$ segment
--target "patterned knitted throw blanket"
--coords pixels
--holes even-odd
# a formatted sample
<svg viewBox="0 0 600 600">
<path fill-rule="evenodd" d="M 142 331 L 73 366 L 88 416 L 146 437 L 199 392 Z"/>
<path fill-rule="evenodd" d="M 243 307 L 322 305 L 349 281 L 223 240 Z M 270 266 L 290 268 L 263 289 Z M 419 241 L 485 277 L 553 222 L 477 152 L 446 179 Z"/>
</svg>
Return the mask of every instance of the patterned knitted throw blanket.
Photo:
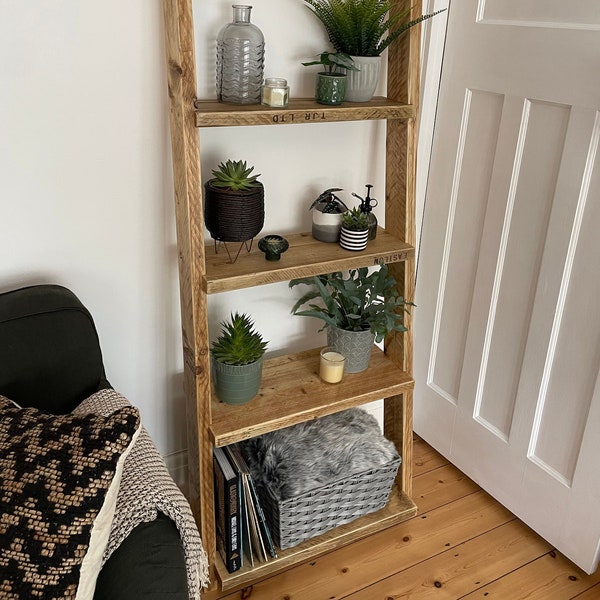
<svg viewBox="0 0 600 600">
<path fill-rule="evenodd" d="M 169 474 L 164 461 L 147 432 L 143 427 L 125 462 L 109 541 L 103 556 L 103 564 L 137 525 L 155 520 L 159 511 L 173 521 L 180 533 L 185 555 L 189 594 L 190 600 L 198 600 L 201 588 L 208 585 L 208 561 L 189 504 Z M 85 400 L 72 412 L 76 414 L 87 414 L 91 413 L 107 415 L 124 406 L 131 406 L 126 398 L 111 388 L 96 393 Z"/>
</svg>

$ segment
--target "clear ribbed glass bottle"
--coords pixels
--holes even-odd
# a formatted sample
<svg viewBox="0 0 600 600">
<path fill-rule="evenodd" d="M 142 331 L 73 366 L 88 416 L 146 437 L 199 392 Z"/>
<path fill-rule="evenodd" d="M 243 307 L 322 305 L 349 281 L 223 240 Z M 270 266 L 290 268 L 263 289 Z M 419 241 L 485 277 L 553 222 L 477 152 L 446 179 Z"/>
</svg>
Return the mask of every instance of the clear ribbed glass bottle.
<svg viewBox="0 0 600 600">
<path fill-rule="evenodd" d="M 261 102 L 261 87 L 263 82 L 264 68 L 264 37 L 260 29 L 250 22 L 252 5 L 232 5 L 233 11 L 233 22 L 224 26 L 219 33 L 217 39 L 217 58 L 216 77 L 217 97 L 219 101 L 237 104 L 253 104 Z"/>
</svg>

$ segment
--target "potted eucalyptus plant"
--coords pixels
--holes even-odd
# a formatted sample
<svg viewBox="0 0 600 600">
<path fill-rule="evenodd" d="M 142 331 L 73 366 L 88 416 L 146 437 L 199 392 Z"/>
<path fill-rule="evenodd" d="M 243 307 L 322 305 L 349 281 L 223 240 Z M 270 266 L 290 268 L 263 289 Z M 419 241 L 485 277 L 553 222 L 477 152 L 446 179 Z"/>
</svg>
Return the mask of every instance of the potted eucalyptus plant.
<svg viewBox="0 0 600 600">
<path fill-rule="evenodd" d="M 251 400 L 258 392 L 262 376 L 263 358 L 268 342 L 264 341 L 262 335 L 256 331 L 253 320 L 245 313 L 240 313 L 230 314 L 230 319 L 221 323 L 221 332 L 211 346 L 211 362 L 216 394 L 224 402 L 230 404 L 243 404 Z"/>
<path fill-rule="evenodd" d="M 342 214 L 342 222 L 339 242 L 341 247 L 347 250 L 354 251 L 360 251 L 366 248 L 369 236 L 369 228 L 371 223 L 369 214 L 363 211 L 358 206 Z"/>
<path fill-rule="evenodd" d="M 245 242 L 254 238 L 261 230 L 264 224 L 264 187 L 258 179 L 260 174 L 252 174 L 254 167 L 248 166 L 246 161 L 236 161 L 228 160 L 219 164 L 217 169 L 212 170 L 213 177 L 205 183 L 205 224 L 211 236 L 215 241 L 232 242 Z"/>
<path fill-rule="evenodd" d="M 339 52 L 333 53 L 326 51 L 318 55 L 318 59 L 308 62 L 302 62 L 303 66 L 321 65 L 325 69 L 317 73 L 315 89 L 315 98 L 318 103 L 328 105 L 339 105 L 345 100 L 346 88 L 347 72 L 359 70 L 353 63 L 353 59 L 347 53 Z"/>
<path fill-rule="evenodd" d="M 303 0 L 322 23 L 335 50 L 351 56 L 358 70 L 349 72 L 346 84 L 346 100 L 359 102 L 371 100 L 378 82 L 381 60 L 381 53 L 397 38 L 405 31 L 412 27 L 442 11 L 438 11 L 406 22 L 412 9 L 410 7 L 404 11 L 389 15 L 394 4 L 389 0 Z"/>
<path fill-rule="evenodd" d="M 314 200 L 309 209 L 312 210 L 312 236 L 319 241 L 328 242 L 338 242 L 339 240 L 343 213 L 349 210 L 345 203 L 335 193 L 343 190 L 340 188 L 329 188 L 323 192 Z"/>
<path fill-rule="evenodd" d="M 341 272 L 291 280 L 288 286 L 308 285 L 311 289 L 298 299 L 291 310 L 294 315 L 314 317 L 323 321 L 327 330 L 327 345 L 333 347 L 346 358 L 346 372 L 353 373 L 364 371 L 368 366 L 374 342 L 381 342 L 389 333 L 406 331 L 404 324 L 404 314 L 412 304 L 398 294 L 395 278 L 389 273 L 388 266 L 384 264 L 370 273 L 367 267 L 351 270 L 345 275 Z M 320 300 L 319 304 L 312 301 Z"/>
</svg>

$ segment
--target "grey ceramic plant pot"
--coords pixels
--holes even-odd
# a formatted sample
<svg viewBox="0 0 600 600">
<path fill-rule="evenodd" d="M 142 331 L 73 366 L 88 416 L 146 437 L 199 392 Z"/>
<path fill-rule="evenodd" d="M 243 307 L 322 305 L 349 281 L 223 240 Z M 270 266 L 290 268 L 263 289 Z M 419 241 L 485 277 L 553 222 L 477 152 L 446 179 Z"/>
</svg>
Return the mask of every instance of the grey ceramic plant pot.
<svg viewBox="0 0 600 600">
<path fill-rule="evenodd" d="M 216 394 L 221 401 L 228 404 L 239 405 L 247 403 L 255 397 L 259 390 L 262 376 L 263 358 L 253 363 L 239 366 L 220 363 L 211 356 L 211 361 L 213 378 Z"/>
<path fill-rule="evenodd" d="M 333 347 L 346 358 L 345 372 L 350 373 L 355 373 L 363 371 L 368 368 L 376 335 L 369 330 L 363 331 L 348 331 L 335 327 L 328 326 L 327 331 L 327 345 Z"/>
</svg>

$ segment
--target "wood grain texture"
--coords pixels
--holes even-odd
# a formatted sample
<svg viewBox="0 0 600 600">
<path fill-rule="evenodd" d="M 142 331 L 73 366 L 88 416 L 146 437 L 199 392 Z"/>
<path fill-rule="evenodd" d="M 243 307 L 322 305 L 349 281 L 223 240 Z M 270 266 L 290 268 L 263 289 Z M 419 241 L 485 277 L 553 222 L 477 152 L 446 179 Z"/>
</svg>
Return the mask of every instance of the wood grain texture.
<svg viewBox="0 0 600 600">
<path fill-rule="evenodd" d="M 257 580 L 236 591 L 207 594 L 202 600 L 320 600 L 362 598 L 372 600 L 411 598 L 506 600 L 598 600 L 600 572 L 589 577 L 560 555 L 548 549 L 549 545 L 514 518 L 514 516 L 418 437 L 415 443 L 415 462 L 422 460 L 426 470 L 413 479 L 414 498 L 419 499 L 420 514 L 408 521 L 313 559 L 264 580 Z M 498 537 L 498 529 L 511 524 L 513 535 Z M 389 595 L 369 595 L 381 592 Z"/>
<path fill-rule="evenodd" d="M 387 124 L 386 149 L 386 193 L 385 216 L 386 228 L 404 242 L 414 246 L 415 239 L 414 208 L 416 168 L 415 157 L 410 154 L 416 149 L 414 118 L 405 121 L 389 120 Z M 418 36 L 418 27 L 412 27 L 390 47 L 388 53 L 388 97 L 401 101 L 418 89 L 419 65 L 418 54 L 412 54 L 415 42 L 410 40 Z M 398 475 L 398 483 L 410 495 L 412 482 L 412 390 L 399 398 L 386 398 L 384 405 L 384 434 L 402 447 L 402 453 L 408 458 Z M 412 319 L 410 314 L 406 314 L 404 320 L 409 332 L 390 335 L 385 341 L 385 353 L 407 373 L 412 373 Z M 411 302 L 414 298 L 414 257 L 406 261 L 389 265 L 391 274 L 396 278 L 399 294 Z M 403 1 L 393 2 L 393 12 L 407 8 L 411 4 Z M 413 4 L 413 14 L 420 12 L 420 1 Z"/>
<path fill-rule="evenodd" d="M 515 570 L 498 580 L 466 596 L 464 600 L 504 600 L 510 598 L 525 598 L 529 600 L 562 600 L 576 597 L 580 600 L 586 597 L 596 600 L 600 597 L 600 590 L 597 586 L 600 581 L 600 571 L 589 576 L 556 551 L 551 551 L 538 559 Z M 596 584 L 595 589 L 589 590 L 591 584 Z M 578 595 L 588 589 L 588 594 Z"/>
<path fill-rule="evenodd" d="M 259 394 L 243 407 L 228 405 L 214 399 L 212 410 L 213 419 L 210 430 L 213 443 L 219 446 L 226 445 L 268 432 L 359 405 L 412 388 L 414 382 L 411 376 L 402 372 L 378 349 L 374 347 L 369 369 L 361 373 L 345 374 L 343 381 L 338 384 L 323 383 L 319 377 L 319 348 L 266 360 Z"/>
<path fill-rule="evenodd" d="M 449 464 L 446 458 L 433 449 L 432 447 L 423 440 L 414 435 L 413 448 L 413 476 L 416 477 L 445 465 Z"/>
<path fill-rule="evenodd" d="M 367 103 L 346 104 L 339 108 L 319 106 L 312 100 L 293 100 L 285 110 L 262 107 L 239 107 L 196 99 L 192 0 L 163 0 L 164 5 L 174 170 L 185 376 L 189 432 L 190 498 L 213 569 L 219 561 L 215 548 L 212 443 L 223 444 L 383 397 L 385 429 L 404 459 L 397 481 L 399 485 L 388 508 L 365 521 L 361 520 L 310 542 L 308 550 L 285 555 L 267 568 L 222 576 L 225 587 L 260 578 L 394 524 L 415 513 L 416 508 L 408 496 L 412 483 L 412 333 L 389 337 L 385 346 L 386 358 L 376 355 L 369 370 L 324 393 L 316 375 L 313 358 L 285 357 L 268 362 L 259 398 L 242 409 L 231 410 L 211 399 L 206 300 L 206 294 L 232 290 L 384 261 L 390 263 L 401 294 L 412 300 L 414 288 L 414 153 L 416 148 L 415 125 L 417 116 L 419 28 L 412 28 L 389 50 L 387 98 L 378 97 Z M 228 264 L 225 252 L 218 256 L 204 244 L 198 137 L 196 127 L 349 121 L 387 118 L 386 209 L 387 233 L 381 232 L 365 253 L 351 255 L 332 245 L 326 251 L 304 235 L 292 236 L 293 245 L 277 265 L 268 264 L 257 251 L 241 257 L 235 265 Z M 410 6 L 407 0 L 394 1 L 394 9 Z M 417 0 L 412 10 L 415 17 L 420 12 L 421 2 Z M 214 597 L 218 593 L 215 584 L 205 597 Z"/>
<path fill-rule="evenodd" d="M 482 489 L 454 466 L 448 464 L 425 473 L 422 477 L 418 477 L 413 480 L 413 492 L 412 497 L 419 509 L 419 514 L 422 515 L 434 509 L 476 492 Z"/>
<path fill-rule="evenodd" d="M 364 516 L 350 523 L 338 527 L 323 534 L 284 551 L 278 551 L 278 559 L 265 563 L 255 564 L 254 568 L 243 567 L 238 571 L 231 573 L 227 572 L 221 560 L 217 556 L 217 572 L 223 590 L 240 587 L 254 581 L 283 571 L 296 564 L 302 563 L 356 541 L 368 537 L 408 519 L 416 514 L 416 508 L 411 499 L 394 487 L 387 506 L 381 510 Z"/>
<path fill-rule="evenodd" d="M 402 571 L 386 579 L 348 596 L 348 600 L 385 600 L 407 598 L 412 600 L 445 599 L 452 600 L 460 598 L 464 589 L 476 589 L 529 561 L 535 560 L 550 550 L 550 545 L 537 536 L 520 521 L 513 520 L 489 531 L 485 537 L 478 536 L 428 559 L 411 569 Z"/>
<path fill-rule="evenodd" d="M 221 245 L 216 248 L 214 242 L 207 244 L 205 251 L 206 259 L 206 274 L 203 281 L 203 288 L 208 293 L 217 293 L 283 281 L 364 266 L 371 266 L 381 263 L 391 263 L 414 259 L 414 247 L 407 244 L 380 228 L 376 239 L 370 241 L 365 251 L 355 252 L 344 250 L 336 243 L 325 243 L 314 239 L 310 233 L 284 234 L 290 246 L 277 262 L 267 261 L 255 241 L 249 254 L 243 249 L 236 263 L 230 263 L 227 252 Z M 239 244 L 230 244 L 231 251 L 236 250 Z"/>
<path fill-rule="evenodd" d="M 202 127 L 269 125 L 300 124 L 385 119 L 406 119 L 415 117 L 415 107 L 397 102 L 384 97 L 375 97 L 371 101 L 363 103 L 346 103 L 338 107 L 327 106 L 316 103 L 314 99 L 291 99 L 288 107 L 276 109 L 259 105 L 227 105 L 211 100 L 196 100 L 196 126 Z"/>
<path fill-rule="evenodd" d="M 382 580 L 394 576 L 399 569 L 410 569 L 429 557 L 443 552 L 477 536 L 482 532 L 501 526 L 514 518 L 509 512 L 500 507 L 482 491 L 458 500 L 454 509 L 461 511 L 458 519 L 449 508 L 443 506 L 430 512 L 426 519 L 417 517 L 388 531 L 379 533 L 332 554 L 315 559 L 292 571 L 254 585 L 251 596 L 253 600 L 276 600 L 309 598 L 313 600 L 328 600 L 332 598 L 352 597 L 369 582 Z M 225 596 L 226 600 L 239 600 L 244 597 L 243 592 L 239 592 Z"/>
<path fill-rule="evenodd" d="M 212 453 L 207 432 L 210 421 L 210 371 L 208 364 L 206 300 L 201 288 L 204 248 L 201 208 L 202 204 L 198 137 L 196 129 L 193 102 L 196 95 L 193 31 L 191 0 L 163 0 L 170 118 L 173 165 L 182 329 L 188 436 L 189 499 L 212 567 L 215 553 L 215 524 L 213 506 Z"/>
</svg>

